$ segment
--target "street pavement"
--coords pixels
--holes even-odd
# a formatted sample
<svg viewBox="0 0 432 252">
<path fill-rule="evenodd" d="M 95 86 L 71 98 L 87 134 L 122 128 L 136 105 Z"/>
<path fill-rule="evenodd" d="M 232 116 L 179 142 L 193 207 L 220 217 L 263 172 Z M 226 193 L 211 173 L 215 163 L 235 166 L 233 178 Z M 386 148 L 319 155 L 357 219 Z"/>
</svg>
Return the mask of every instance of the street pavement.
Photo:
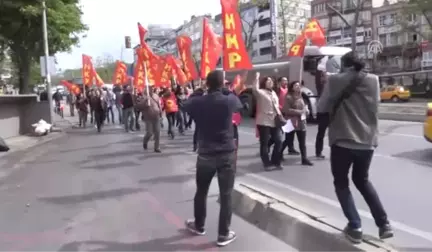
<svg viewBox="0 0 432 252">
<path fill-rule="evenodd" d="M 218 188 L 215 180 L 209 193 L 208 206 L 207 235 L 200 237 L 191 236 L 183 228 L 184 219 L 192 217 L 193 199 L 195 188 L 194 178 L 196 155 L 190 152 L 192 139 L 191 132 L 174 140 L 168 140 L 165 133 L 162 140 L 162 154 L 142 150 L 142 133 L 126 133 L 117 126 L 106 126 L 99 135 L 92 126 L 85 129 L 70 129 L 64 137 L 56 139 L 48 143 L 30 148 L 24 153 L 11 153 L 7 166 L 0 166 L 2 170 L 15 166 L 14 171 L 0 180 L 0 199 L 2 203 L 2 213 L 0 217 L 0 250 L 15 251 L 191 251 L 215 250 L 226 251 L 295 251 L 295 249 L 237 217 L 233 217 L 232 226 L 238 234 L 238 239 L 228 247 L 219 249 L 215 245 L 219 205 L 217 202 Z"/>
<path fill-rule="evenodd" d="M 142 150 L 141 145 L 142 133 L 126 134 L 119 126 L 108 126 L 98 135 L 95 128 L 69 130 L 66 136 L 27 151 L 24 159 L 15 158 L 18 168 L 7 177 L 0 180 L 0 196 L 3 213 L 0 218 L 0 249 L 5 250 L 123 251 L 142 250 L 215 250 L 213 243 L 216 237 L 216 229 L 218 206 L 216 202 L 218 190 L 216 180 L 212 186 L 208 203 L 208 236 L 193 239 L 182 231 L 182 221 L 192 215 L 192 202 L 195 189 L 194 174 L 195 154 L 191 152 L 191 132 L 172 141 L 163 136 L 162 155 Z M 421 123 L 387 121 L 381 120 L 379 145 L 374 156 L 370 176 L 388 212 L 396 237 L 388 241 L 402 251 L 432 251 L 432 226 L 430 193 L 432 189 L 432 144 L 423 140 Z M 264 172 L 258 156 L 258 146 L 252 120 L 246 120 L 240 128 L 240 147 L 238 159 L 238 181 L 278 194 L 336 221 L 338 227 L 343 228 L 345 221 L 334 193 L 328 160 L 314 160 L 314 167 L 301 167 L 299 157 L 286 156 L 284 171 Z M 239 235 L 238 240 L 226 248 L 218 250 L 293 251 L 290 247 L 235 216 L 232 225 Z M 367 207 L 359 193 L 353 188 L 354 195 L 363 220 L 363 228 L 366 233 L 377 236 L 377 231 Z M 308 130 L 308 149 L 310 156 L 314 154 L 315 125 L 309 125 Z M 327 147 L 324 154 L 329 155 Z"/>
</svg>

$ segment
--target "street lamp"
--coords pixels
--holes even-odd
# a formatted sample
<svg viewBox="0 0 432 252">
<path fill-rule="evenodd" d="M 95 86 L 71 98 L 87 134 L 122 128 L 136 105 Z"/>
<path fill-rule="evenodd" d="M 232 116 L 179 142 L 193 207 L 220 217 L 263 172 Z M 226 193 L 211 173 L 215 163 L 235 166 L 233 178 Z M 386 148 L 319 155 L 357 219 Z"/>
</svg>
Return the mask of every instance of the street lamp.
<svg viewBox="0 0 432 252">
<path fill-rule="evenodd" d="M 47 87 L 48 98 L 50 114 L 50 123 L 53 124 L 54 122 L 54 112 L 52 96 L 51 78 L 49 70 L 49 48 L 48 41 L 47 20 L 47 11 L 46 4 L 45 0 L 42 0 L 42 5 L 43 9 L 42 16 L 43 36 L 44 48 L 44 53 L 45 75 Z"/>
</svg>

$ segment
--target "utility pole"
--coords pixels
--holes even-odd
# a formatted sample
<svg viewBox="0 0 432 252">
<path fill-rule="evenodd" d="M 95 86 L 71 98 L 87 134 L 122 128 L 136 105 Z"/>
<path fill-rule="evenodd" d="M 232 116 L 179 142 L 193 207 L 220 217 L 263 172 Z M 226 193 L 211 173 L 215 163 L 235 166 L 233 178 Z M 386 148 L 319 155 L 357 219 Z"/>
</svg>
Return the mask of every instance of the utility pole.
<svg viewBox="0 0 432 252">
<path fill-rule="evenodd" d="M 47 11 L 46 4 L 45 0 L 42 0 L 43 13 L 42 14 L 43 35 L 44 49 L 45 72 L 45 76 L 48 96 L 49 107 L 50 113 L 50 123 L 54 125 L 54 110 L 52 97 L 52 93 L 51 78 L 49 70 L 49 48 L 48 41 L 47 20 Z"/>
</svg>

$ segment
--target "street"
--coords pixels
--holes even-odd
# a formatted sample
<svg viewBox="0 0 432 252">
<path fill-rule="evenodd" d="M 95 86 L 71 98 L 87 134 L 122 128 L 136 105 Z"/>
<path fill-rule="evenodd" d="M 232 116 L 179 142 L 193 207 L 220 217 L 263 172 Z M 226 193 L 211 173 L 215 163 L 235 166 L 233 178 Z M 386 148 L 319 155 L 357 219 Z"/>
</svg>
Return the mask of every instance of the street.
<svg viewBox="0 0 432 252">
<path fill-rule="evenodd" d="M 191 237 L 183 231 L 183 219 L 192 217 L 192 205 L 195 188 L 194 169 L 196 154 L 190 152 L 192 139 L 191 132 L 174 140 L 168 140 L 164 131 L 162 143 L 162 154 L 142 150 L 142 132 L 127 134 L 117 126 L 107 126 L 100 135 L 94 128 L 68 130 L 66 136 L 40 146 L 28 149 L 25 153 L 12 153 L 1 169 L 16 168 L 11 174 L 0 181 L 0 196 L 3 212 L 0 218 L 0 250 L 121 251 L 165 251 L 184 250 L 293 251 L 294 249 L 239 218 L 234 216 L 232 227 L 238 234 L 238 239 L 226 248 L 218 249 L 214 247 L 219 206 L 217 202 L 218 188 L 215 180 L 209 193 L 208 208 L 207 235 L 203 237 Z M 402 250 L 423 251 L 432 250 L 432 220 L 429 216 L 432 206 L 432 202 L 427 200 L 432 189 L 432 173 L 431 169 L 432 145 L 423 139 L 421 124 L 380 120 L 381 136 L 371 169 L 371 178 L 388 212 L 396 237 L 388 242 Z M 328 160 L 313 160 L 316 166 L 311 167 L 300 166 L 300 157 L 286 156 L 284 171 L 264 172 L 258 154 L 258 146 L 252 121 L 246 121 L 240 129 L 240 147 L 238 159 L 238 181 L 276 193 L 336 221 L 338 227 L 343 228 L 345 221 L 334 193 Z M 377 237 L 377 232 L 366 205 L 360 195 L 352 188 L 364 222 L 364 232 Z M 308 128 L 308 152 L 313 155 L 316 126 L 312 125 Z M 24 155 L 23 159 L 15 155 Z"/>
</svg>

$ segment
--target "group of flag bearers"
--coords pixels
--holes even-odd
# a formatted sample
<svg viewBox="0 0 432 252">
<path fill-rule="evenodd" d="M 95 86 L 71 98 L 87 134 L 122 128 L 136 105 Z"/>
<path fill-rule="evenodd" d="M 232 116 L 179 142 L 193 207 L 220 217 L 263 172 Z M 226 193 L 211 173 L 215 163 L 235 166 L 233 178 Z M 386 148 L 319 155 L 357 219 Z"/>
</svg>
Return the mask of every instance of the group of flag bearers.
<svg viewBox="0 0 432 252">
<path fill-rule="evenodd" d="M 220 210 L 217 246 L 225 246 L 236 239 L 236 233 L 230 229 L 232 211 L 231 193 L 233 189 L 236 170 L 236 162 L 238 143 L 238 127 L 241 122 L 240 112 L 243 107 L 238 96 L 246 88 L 245 77 L 237 75 L 232 82 L 226 82 L 224 71 L 242 70 L 247 71 L 253 67 L 242 38 L 241 20 L 237 10 L 238 0 L 221 0 L 223 32 L 221 37 L 217 36 L 212 30 L 206 19 L 204 18 L 202 40 L 201 65 L 199 75 L 191 53 L 191 38 L 182 35 L 177 38 L 177 44 L 180 60 L 171 55 L 160 56 L 153 53 L 145 41 L 146 29 L 138 23 L 138 28 L 140 40 L 140 47 L 136 49 L 138 57 L 132 78 L 127 76 L 127 65 L 118 60 L 112 81 L 114 85 L 132 84 L 137 93 L 142 93 L 142 98 L 138 103 L 146 124 L 146 134 L 143 141 L 143 148 L 147 150 L 149 141 L 153 137 L 155 141 L 154 151 L 160 152 L 159 146 L 160 118 L 164 107 L 169 124 L 169 134 L 173 139 L 174 135 L 172 128 L 179 114 L 185 115 L 180 120 L 184 122 L 180 128 L 181 133 L 190 123 L 186 123 L 187 115 L 195 122 L 194 149 L 198 153 L 196 178 L 197 190 L 194 200 L 194 218 L 186 221 L 186 228 L 196 235 L 205 235 L 206 198 L 212 178 L 217 174 L 220 191 Z M 288 50 L 288 57 L 303 57 L 305 47 L 308 42 L 316 46 L 324 46 L 326 42 L 325 33 L 317 20 L 311 19 Z M 83 54 L 83 78 L 84 86 L 104 85 L 92 64 L 89 56 Z M 214 70 L 220 57 L 222 57 L 223 71 Z M 82 92 L 73 84 L 69 84 L 68 88 L 75 93 Z M 191 83 L 198 79 L 199 84 L 191 88 Z M 175 93 L 176 86 L 180 86 L 181 93 Z M 165 89 L 161 95 L 157 93 L 156 89 Z M 176 83 L 175 88 L 171 87 L 172 82 Z M 255 82 L 259 82 L 259 73 Z M 179 100 L 179 94 L 184 98 Z"/>
</svg>

